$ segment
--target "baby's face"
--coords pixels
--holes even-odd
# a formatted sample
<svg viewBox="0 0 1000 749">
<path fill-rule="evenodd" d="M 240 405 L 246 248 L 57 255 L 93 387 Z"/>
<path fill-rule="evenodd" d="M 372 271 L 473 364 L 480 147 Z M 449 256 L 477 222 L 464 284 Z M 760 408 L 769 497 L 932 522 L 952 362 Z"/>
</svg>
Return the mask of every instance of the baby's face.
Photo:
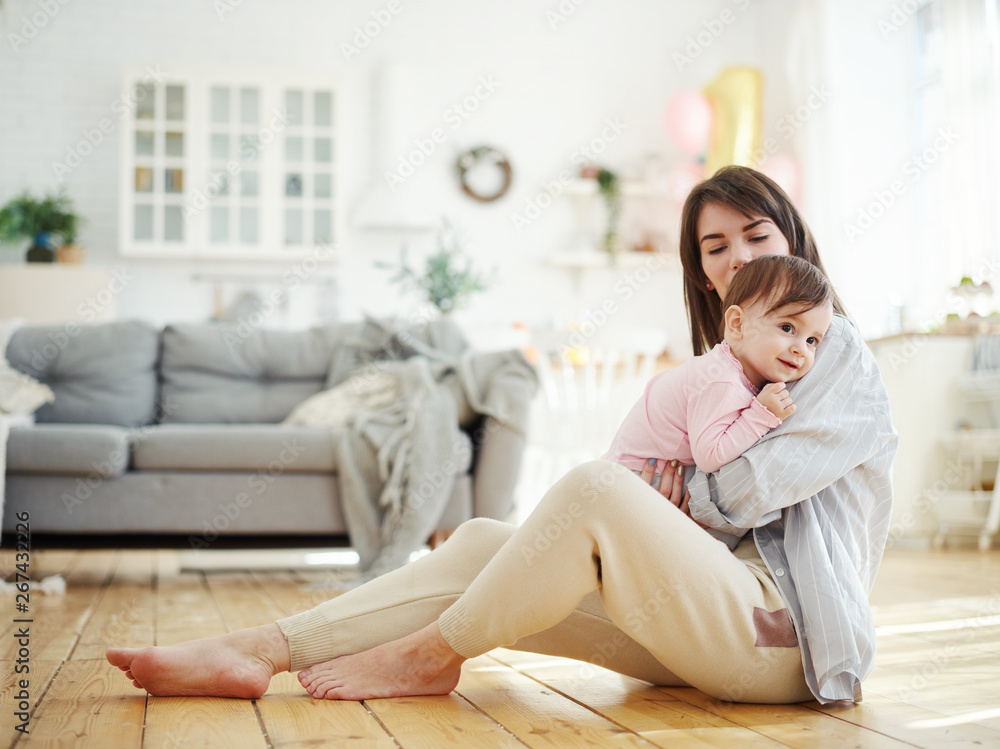
<svg viewBox="0 0 1000 749">
<path fill-rule="evenodd" d="M 744 309 L 745 319 L 743 336 L 739 346 L 740 357 L 747 377 L 758 387 L 768 382 L 791 382 L 799 379 L 811 369 L 819 343 L 826 334 L 832 321 L 832 306 L 828 304 L 806 310 L 797 309 L 790 306 L 781 307 L 765 315 L 763 303 L 755 302 Z"/>
</svg>

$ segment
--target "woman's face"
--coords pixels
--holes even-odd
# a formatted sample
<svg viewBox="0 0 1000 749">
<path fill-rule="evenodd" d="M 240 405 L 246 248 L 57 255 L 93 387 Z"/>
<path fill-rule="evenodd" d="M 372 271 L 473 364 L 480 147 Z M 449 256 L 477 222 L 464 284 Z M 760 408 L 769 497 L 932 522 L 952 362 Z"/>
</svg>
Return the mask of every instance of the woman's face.
<svg viewBox="0 0 1000 749">
<path fill-rule="evenodd" d="M 769 254 L 790 255 L 788 242 L 773 221 L 765 216 L 753 215 L 748 217 L 729 207 L 714 203 L 703 205 L 698 221 L 698 238 L 702 268 L 709 281 L 709 289 L 716 289 L 720 298 L 724 300 L 733 276 L 745 264 L 756 257 Z"/>
</svg>

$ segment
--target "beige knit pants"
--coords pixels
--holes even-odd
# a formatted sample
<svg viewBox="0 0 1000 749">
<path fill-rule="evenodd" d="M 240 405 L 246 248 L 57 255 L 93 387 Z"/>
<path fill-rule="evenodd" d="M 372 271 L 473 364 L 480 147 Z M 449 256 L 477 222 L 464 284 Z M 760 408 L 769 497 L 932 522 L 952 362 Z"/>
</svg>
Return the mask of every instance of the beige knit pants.
<svg viewBox="0 0 1000 749">
<path fill-rule="evenodd" d="M 472 658 L 500 646 L 579 659 L 582 678 L 595 672 L 590 663 L 660 685 L 695 686 L 713 697 L 744 702 L 790 703 L 812 699 L 803 675 L 800 652 L 786 607 L 748 535 L 734 552 L 713 538 L 631 471 L 611 462 L 597 461 L 573 469 L 550 490 L 521 527 L 481 518 L 464 523 L 442 547 L 410 564 L 302 613 L 276 622 L 289 641 L 293 671 L 403 637 L 437 620 L 444 638 L 459 655 Z"/>
</svg>

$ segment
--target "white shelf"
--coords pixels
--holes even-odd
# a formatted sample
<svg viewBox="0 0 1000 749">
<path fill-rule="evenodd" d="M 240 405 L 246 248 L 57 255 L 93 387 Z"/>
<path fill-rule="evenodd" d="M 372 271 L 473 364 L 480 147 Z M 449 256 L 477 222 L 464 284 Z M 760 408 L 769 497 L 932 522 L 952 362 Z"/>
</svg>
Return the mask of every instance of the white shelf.
<svg viewBox="0 0 1000 749">
<path fill-rule="evenodd" d="M 643 180 L 625 179 L 620 181 L 621 195 L 626 198 L 638 197 L 649 198 L 660 198 L 665 199 L 669 196 L 666 190 Z M 568 183 L 566 187 L 566 194 L 571 196 L 586 197 L 598 196 L 599 192 L 597 179 L 589 179 L 577 178 Z"/>
<path fill-rule="evenodd" d="M 968 455 L 977 454 L 983 457 L 991 457 L 995 459 L 1000 457 L 1000 429 L 959 429 L 947 433 L 941 438 L 941 442 L 950 453 Z"/>
<path fill-rule="evenodd" d="M 629 267 L 635 267 L 647 265 L 651 268 L 663 267 L 671 263 L 676 264 L 676 259 L 672 254 L 653 252 L 625 251 L 613 256 L 607 253 L 595 250 L 561 251 L 550 255 L 545 261 L 547 265 L 560 268 L 575 269 Z"/>
<path fill-rule="evenodd" d="M 0 318 L 19 317 L 34 325 L 48 325 L 74 322 L 79 324 L 108 322 L 117 318 L 117 295 L 128 281 L 118 281 L 109 269 L 90 265 L 47 263 L 0 264 Z"/>
</svg>

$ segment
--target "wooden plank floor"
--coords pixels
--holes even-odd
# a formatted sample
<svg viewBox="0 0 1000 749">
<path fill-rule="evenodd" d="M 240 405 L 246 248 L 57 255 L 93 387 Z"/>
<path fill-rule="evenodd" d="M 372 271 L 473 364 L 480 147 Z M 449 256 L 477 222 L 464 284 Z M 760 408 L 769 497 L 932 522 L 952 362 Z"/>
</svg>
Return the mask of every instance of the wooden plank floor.
<svg viewBox="0 0 1000 749">
<path fill-rule="evenodd" d="M 8 674 L 0 692 L 1 746 L 133 748 L 342 746 L 383 748 L 500 747 L 928 747 L 1000 747 L 1000 551 L 888 552 L 873 595 L 879 639 L 877 668 L 865 683 L 865 701 L 859 705 L 764 706 L 721 703 L 693 689 L 661 688 L 568 660 L 499 649 L 467 663 L 457 690 L 451 696 L 325 703 L 308 697 L 291 673 L 276 676 L 267 695 L 256 701 L 191 698 L 152 698 L 139 691 L 102 659 L 108 645 L 168 644 L 266 622 L 317 603 L 317 593 L 308 584 L 323 577 L 323 572 L 178 572 L 176 551 L 34 551 L 30 570 L 33 581 L 58 572 L 67 579 L 67 594 L 53 597 L 32 591 L 30 642 L 30 735 L 16 732 L 17 691 L 12 668 L 18 655 L 13 594 L 1 594 L 0 649 Z M 3 577 L 13 577 L 14 553 L 0 550 Z"/>
</svg>

